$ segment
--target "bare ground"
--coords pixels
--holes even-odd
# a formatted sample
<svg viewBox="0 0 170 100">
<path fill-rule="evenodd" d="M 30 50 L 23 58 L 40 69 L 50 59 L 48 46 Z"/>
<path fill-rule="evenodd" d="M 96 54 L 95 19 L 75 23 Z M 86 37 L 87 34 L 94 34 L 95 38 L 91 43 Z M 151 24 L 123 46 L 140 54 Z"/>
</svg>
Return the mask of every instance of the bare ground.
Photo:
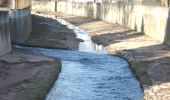
<svg viewBox="0 0 170 100">
<path fill-rule="evenodd" d="M 63 49 L 72 50 L 77 50 L 78 48 L 78 46 L 81 40 L 77 38 L 76 37 L 73 30 L 69 29 L 68 29 L 66 25 L 63 25 L 56 20 L 51 18 L 50 16 L 49 18 L 46 16 L 36 14 L 32 14 L 32 20 L 33 30 L 31 34 L 28 38 L 24 43 L 21 43 L 22 45 L 38 47 L 53 48 Z"/>
<path fill-rule="evenodd" d="M 30 53 L 31 54 L 21 53 L 21 52 L 17 50 L 13 50 L 12 52 L 2 57 L 0 57 L 0 100 L 43 100 L 43 99 L 55 80 L 56 80 L 61 68 L 61 64 L 59 59 L 57 59 L 46 57 L 34 55 Z"/>
</svg>

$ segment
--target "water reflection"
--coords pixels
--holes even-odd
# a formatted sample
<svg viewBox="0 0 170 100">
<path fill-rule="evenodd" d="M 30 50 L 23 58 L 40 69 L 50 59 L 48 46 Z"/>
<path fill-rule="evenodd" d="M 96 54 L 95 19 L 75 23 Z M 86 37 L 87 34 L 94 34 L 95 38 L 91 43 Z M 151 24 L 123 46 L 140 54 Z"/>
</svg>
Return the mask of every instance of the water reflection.
<svg viewBox="0 0 170 100">
<path fill-rule="evenodd" d="M 100 53 L 107 53 L 106 49 L 101 45 L 98 45 L 94 43 L 91 41 L 91 37 L 89 36 L 87 32 L 82 29 L 79 28 L 71 24 L 66 21 L 61 19 L 57 19 L 59 22 L 65 25 L 67 25 L 68 28 L 73 29 L 77 36 L 77 38 L 79 38 L 85 41 L 83 43 L 82 41 L 79 45 L 79 51 L 87 52 Z"/>
</svg>

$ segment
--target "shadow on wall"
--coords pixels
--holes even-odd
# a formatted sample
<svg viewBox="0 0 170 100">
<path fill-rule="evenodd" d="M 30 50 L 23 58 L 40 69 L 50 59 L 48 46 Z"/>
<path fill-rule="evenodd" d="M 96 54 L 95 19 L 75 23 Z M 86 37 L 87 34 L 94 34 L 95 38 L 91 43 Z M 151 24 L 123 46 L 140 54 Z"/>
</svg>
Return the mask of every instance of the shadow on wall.
<svg viewBox="0 0 170 100">
<path fill-rule="evenodd" d="M 89 17 L 93 18 L 94 14 L 94 12 L 93 3 L 91 3 L 87 2 L 86 13 L 87 13 L 87 17 Z"/>
<path fill-rule="evenodd" d="M 122 7 L 123 11 L 123 14 L 122 21 L 124 25 L 128 25 L 130 22 L 130 13 L 132 13 L 134 9 L 134 3 L 133 2 L 129 4 L 121 3 L 123 4 L 119 3 L 118 4 L 119 6 L 117 7 Z M 120 13 L 120 12 L 119 11 L 119 13 Z"/>
<path fill-rule="evenodd" d="M 83 19 L 80 17 L 72 16 L 74 17 L 71 17 L 63 18 L 68 21 L 72 24 L 76 25 L 77 26 L 89 23 L 97 22 L 100 21 L 96 19 L 92 19 L 84 17 Z"/>
<path fill-rule="evenodd" d="M 131 19 L 131 13 L 133 12 L 134 8 L 134 4 L 132 3 L 128 4 L 120 2 L 116 3 L 106 4 L 101 5 L 103 6 L 102 9 L 103 7 L 102 13 L 103 19 L 107 21 L 108 20 L 106 16 L 112 16 L 112 19 L 109 20 L 113 20 L 111 22 L 113 21 L 113 23 L 125 25 L 129 25 L 133 19 Z"/>
<path fill-rule="evenodd" d="M 140 31 L 142 34 L 145 34 L 144 28 L 145 29 L 145 25 L 144 25 L 144 18 L 142 17 L 142 22 L 141 22 L 141 26 L 138 26 L 137 23 L 135 22 L 135 26 L 134 26 L 134 29 L 135 31 Z M 140 27 L 140 28 L 139 28 Z"/>
<path fill-rule="evenodd" d="M 165 41 L 164 42 L 169 45 L 170 45 L 170 16 L 169 18 L 170 14 L 170 9 L 168 12 L 168 17 L 167 22 L 166 29 L 165 33 L 166 31 L 165 35 L 164 39 L 165 37 Z"/>
<path fill-rule="evenodd" d="M 135 9 L 134 5 L 135 6 L 133 2 L 131 3 L 125 3 L 120 2 L 116 3 L 109 3 L 111 4 L 105 3 L 101 4 L 101 12 L 100 16 L 102 16 L 99 18 L 107 22 L 112 23 L 119 24 L 130 27 L 130 28 L 135 29 L 135 23 L 137 23 L 137 18 L 135 17 L 137 17 L 135 13 L 136 13 L 134 7 Z M 136 24 L 136 27 L 140 27 L 139 25 L 137 26 Z"/>
<path fill-rule="evenodd" d="M 107 14 L 108 16 L 109 8 L 107 8 L 111 6 L 106 7 L 102 6 L 106 4 L 102 4 L 101 15 L 101 19 L 105 19 L 106 17 Z"/>
</svg>

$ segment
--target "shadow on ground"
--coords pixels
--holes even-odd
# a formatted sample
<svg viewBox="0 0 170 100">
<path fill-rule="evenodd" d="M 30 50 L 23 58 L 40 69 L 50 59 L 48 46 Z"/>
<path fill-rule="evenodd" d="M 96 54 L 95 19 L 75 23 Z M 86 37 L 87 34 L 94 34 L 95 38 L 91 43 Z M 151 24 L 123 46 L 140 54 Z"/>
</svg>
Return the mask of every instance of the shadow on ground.
<svg viewBox="0 0 170 100">
<path fill-rule="evenodd" d="M 23 44 L 29 46 L 27 45 L 33 46 L 44 47 L 53 48 L 64 49 L 73 50 L 77 50 L 80 42 L 80 40 L 76 38 L 76 35 L 75 35 L 73 30 L 67 28 L 67 26 L 60 23 L 55 19 L 44 17 L 45 16 L 32 15 L 32 20 L 33 30 L 31 34 L 28 38 Z"/>
<path fill-rule="evenodd" d="M 134 30 L 128 30 L 130 31 L 125 31 L 112 33 L 97 35 L 93 36 L 92 39 L 93 41 L 100 45 L 109 46 L 110 44 L 117 43 L 130 38 L 138 37 L 142 35 L 144 35 L 138 32 L 132 31 Z M 134 34 L 128 34 L 131 32 L 136 33 Z"/>
<path fill-rule="evenodd" d="M 114 54 L 120 55 L 120 56 L 125 58 L 130 61 L 131 65 L 132 68 L 143 85 L 149 86 L 153 86 L 156 85 L 170 82 L 170 76 L 169 78 L 170 72 L 170 50 L 169 52 L 170 48 L 168 46 L 155 41 L 153 42 L 152 38 L 148 40 L 148 37 L 143 35 L 144 34 L 135 34 L 137 33 L 132 34 L 128 34 L 128 32 L 124 31 L 123 32 L 113 33 L 106 34 L 93 36 L 92 40 L 97 43 L 106 46 L 110 51 L 110 53 L 116 55 Z M 142 38 L 145 37 L 146 39 Z"/>
</svg>

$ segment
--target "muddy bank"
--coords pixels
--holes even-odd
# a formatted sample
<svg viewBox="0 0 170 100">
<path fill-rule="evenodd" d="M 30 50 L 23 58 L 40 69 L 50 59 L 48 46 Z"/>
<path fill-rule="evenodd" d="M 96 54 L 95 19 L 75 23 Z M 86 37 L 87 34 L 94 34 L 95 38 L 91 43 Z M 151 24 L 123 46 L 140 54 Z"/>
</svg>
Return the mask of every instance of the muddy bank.
<svg viewBox="0 0 170 100">
<path fill-rule="evenodd" d="M 48 57 L 38 56 L 31 53 L 21 53 L 21 50 L 17 49 L 15 49 L 10 53 L 2 57 L 0 57 L 0 100 L 42 100 L 45 96 L 51 86 L 56 79 L 60 71 L 61 64 L 59 59 L 56 59 Z"/>
<path fill-rule="evenodd" d="M 36 47 L 55 48 L 62 49 L 73 50 L 77 50 L 78 48 L 78 46 L 81 40 L 76 38 L 76 35 L 75 35 L 73 30 L 67 28 L 67 26 L 60 23 L 55 19 L 46 17 L 33 14 L 32 16 L 32 20 L 33 30 L 30 36 L 29 37 L 25 42 L 21 43 L 21 45 L 31 46 Z"/>
</svg>

